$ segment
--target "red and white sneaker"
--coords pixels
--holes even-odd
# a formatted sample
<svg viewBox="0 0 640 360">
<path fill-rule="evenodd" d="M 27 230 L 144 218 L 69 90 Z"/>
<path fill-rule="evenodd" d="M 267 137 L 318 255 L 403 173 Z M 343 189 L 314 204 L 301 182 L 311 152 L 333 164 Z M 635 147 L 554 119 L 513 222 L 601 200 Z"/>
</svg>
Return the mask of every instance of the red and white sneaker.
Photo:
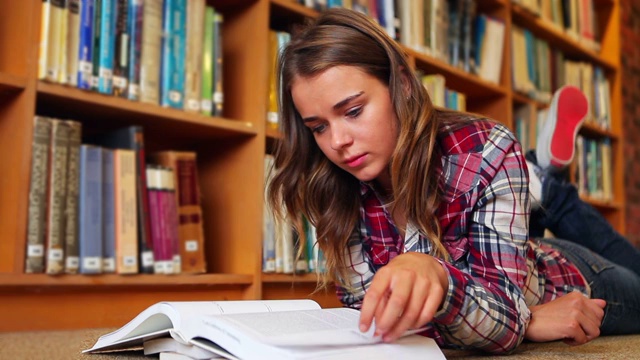
<svg viewBox="0 0 640 360">
<path fill-rule="evenodd" d="M 572 86 L 565 86 L 555 91 L 547 118 L 538 136 L 536 147 L 536 154 L 538 165 L 544 169 L 550 166 L 560 169 L 565 167 L 570 164 L 573 159 L 575 151 L 576 136 L 580 127 L 584 121 L 588 112 L 589 106 L 588 100 L 579 88 Z"/>
</svg>

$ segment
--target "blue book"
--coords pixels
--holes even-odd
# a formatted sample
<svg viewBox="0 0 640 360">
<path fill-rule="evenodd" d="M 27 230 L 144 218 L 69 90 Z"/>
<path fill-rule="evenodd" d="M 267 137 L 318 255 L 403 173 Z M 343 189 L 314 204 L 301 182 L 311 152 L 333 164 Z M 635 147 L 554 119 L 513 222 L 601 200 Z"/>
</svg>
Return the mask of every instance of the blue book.
<svg viewBox="0 0 640 360">
<path fill-rule="evenodd" d="M 116 269 L 116 249 L 115 218 L 115 195 L 114 172 L 114 154 L 112 149 L 102 148 L 102 200 L 103 222 L 102 267 L 103 273 L 114 273 Z"/>
<path fill-rule="evenodd" d="M 114 63 L 115 41 L 116 0 L 102 0 L 101 9 L 100 32 L 98 81 L 98 92 L 106 94 L 113 94 L 113 73 Z"/>
<path fill-rule="evenodd" d="M 77 88 L 90 90 L 93 73 L 93 37 L 94 0 L 81 0 L 80 7 L 79 49 L 78 58 Z"/>
<path fill-rule="evenodd" d="M 486 28 L 486 23 L 487 19 L 485 15 L 480 15 L 476 17 L 475 30 L 475 45 L 476 43 L 475 50 L 475 61 L 477 69 L 479 69 L 481 64 L 483 41 Z"/>
<path fill-rule="evenodd" d="M 130 0 L 129 2 L 128 33 L 130 37 L 129 42 L 129 68 L 128 81 L 129 85 L 128 92 L 128 98 L 135 101 L 139 100 L 140 74 L 140 60 L 142 44 L 143 9 L 143 0 Z"/>
<path fill-rule="evenodd" d="M 103 232 L 102 227 L 103 220 L 102 207 L 102 148 L 90 145 L 81 145 L 80 150 L 80 175 L 79 198 L 79 236 L 80 258 L 80 273 L 87 274 L 94 274 L 102 272 L 102 236 Z"/>
<path fill-rule="evenodd" d="M 179 109 L 183 109 L 184 95 L 185 69 L 186 35 L 186 0 L 165 0 L 163 11 L 163 39 L 161 77 L 161 105 Z"/>
</svg>

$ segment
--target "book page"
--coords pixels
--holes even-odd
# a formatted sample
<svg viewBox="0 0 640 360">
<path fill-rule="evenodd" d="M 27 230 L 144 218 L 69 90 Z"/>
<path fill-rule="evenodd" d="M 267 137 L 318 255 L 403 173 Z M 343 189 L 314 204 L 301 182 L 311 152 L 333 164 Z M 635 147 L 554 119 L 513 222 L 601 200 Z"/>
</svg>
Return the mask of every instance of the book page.
<svg viewBox="0 0 640 360">
<path fill-rule="evenodd" d="M 184 343 L 188 343 L 189 338 L 182 335 L 185 321 L 190 318 L 200 318 L 207 315 L 215 315 L 244 313 L 273 312 L 296 310 L 321 309 L 319 305 L 313 300 L 258 300 L 254 301 L 220 301 L 166 302 L 156 303 L 143 311 L 128 323 L 114 332 L 101 336 L 93 347 L 84 352 L 93 352 L 99 350 L 105 350 L 117 348 L 122 344 L 132 345 L 141 344 L 143 339 L 155 338 L 169 334 L 169 330 L 174 329 L 171 336 Z"/>
</svg>

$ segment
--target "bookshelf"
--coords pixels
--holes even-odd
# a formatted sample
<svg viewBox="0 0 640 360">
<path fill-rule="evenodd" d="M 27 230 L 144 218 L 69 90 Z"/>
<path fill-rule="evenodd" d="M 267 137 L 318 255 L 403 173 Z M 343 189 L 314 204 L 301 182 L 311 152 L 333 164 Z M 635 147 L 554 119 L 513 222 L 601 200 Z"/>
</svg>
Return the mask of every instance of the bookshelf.
<svg viewBox="0 0 640 360">
<path fill-rule="evenodd" d="M 0 157 L 0 273 L 0 331 L 16 330 L 61 329 L 119 326 L 151 303 L 163 300 L 196 300 L 267 299 L 305 297 L 315 290 L 316 275 L 262 274 L 262 239 L 263 157 L 281 135 L 265 126 L 268 82 L 268 29 L 285 30 L 309 17 L 317 16 L 317 12 L 289 0 L 206 0 L 224 15 L 223 34 L 225 110 L 222 117 L 209 117 L 89 92 L 36 80 L 40 22 L 40 0 L 0 0 L 0 54 L 12 54 L 0 57 L 0 150 L 4 155 Z M 35 114 L 79 120 L 87 133 L 99 133 L 127 125 L 144 126 L 146 151 L 170 149 L 197 151 L 199 177 L 205 223 L 207 273 L 200 275 L 62 275 L 24 274 L 24 265 L 33 119 Z M 587 200 L 601 211 L 617 230 L 624 232 L 624 205 L 619 18 L 620 8 L 618 0 L 595 0 L 602 29 L 601 49 L 598 53 L 508 0 L 480 0 L 477 11 L 505 21 L 506 32 L 500 82 L 495 84 L 412 49 L 405 48 L 411 64 L 427 74 L 443 74 L 450 88 L 467 94 L 467 110 L 494 118 L 512 128 L 514 106 L 531 104 L 531 117 L 547 105 L 512 91 L 510 32 L 512 24 L 526 28 L 575 60 L 587 61 L 601 66 L 611 84 L 611 127 L 608 131 L 588 124 L 581 130 L 585 136 L 610 139 L 612 144 L 614 193 L 613 201 Z M 317 292 L 311 296 L 325 306 L 338 306 L 334 293 Z"/>
</svg>

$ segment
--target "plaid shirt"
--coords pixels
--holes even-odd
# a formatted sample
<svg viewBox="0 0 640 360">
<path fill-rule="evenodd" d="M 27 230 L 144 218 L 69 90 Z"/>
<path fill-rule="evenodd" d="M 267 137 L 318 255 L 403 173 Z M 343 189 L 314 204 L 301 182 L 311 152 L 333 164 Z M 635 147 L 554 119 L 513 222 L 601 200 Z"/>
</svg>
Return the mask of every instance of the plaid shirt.
<svg viewBox="0 0 640 360">
<path fill-rule="evenodd" d="M 528 306 L 547 302 L 576 289 L 588 295 L 589 290 L 577 268 L 556 251 L 528 241 L 528 226 L 530 206 L 527 169 L 520 145 L 509 130 L 499 124 L 481 119 L 454 130 L 447 128 L 439 135 L 439 142 L 443 155 L 440 169 L 441 187 L 444 197 L 437 213 L 442 233 L 442 241 L 451 257 L 449 262 L 438 259 L 447 271 L 449 286 L 442 306 L 425 332 L 443 346 L 481 349 L 492 352 L 505 352 L 513 349 L 523 340 L 526 327 L 530 319 Z M 412 224 L 407 224 L 404 240 L 400 236 L 389 213 L 372 187 L 362 182 L 359 228 L 355 229 L 346 250 L 350 289 L 338 286 L 337 295 L 346 306 L 360 308 L 365 292 L 377 270 L 399 254 L 412 251 L 429 254 L 433 248 L 431 242 L 420 234 Z"/>
</svg>

